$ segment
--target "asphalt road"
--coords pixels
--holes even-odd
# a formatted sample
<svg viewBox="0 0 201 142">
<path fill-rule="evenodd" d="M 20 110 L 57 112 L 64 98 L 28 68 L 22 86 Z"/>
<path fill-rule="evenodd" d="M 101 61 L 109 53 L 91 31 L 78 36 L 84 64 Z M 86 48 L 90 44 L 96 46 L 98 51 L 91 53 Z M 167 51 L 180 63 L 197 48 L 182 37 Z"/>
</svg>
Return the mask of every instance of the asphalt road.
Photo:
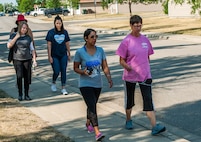
<svg viewBox="0 0 201 142">
<path fill-rule="evenodd" d="M 201 138 L 201 97 L 200 93 L 201 83 L 201 43 L 200 39 L 196 40 L 170 38 L 168 39 L 150 39 L 154 47 L 155 54 L 151 56 L 151 65 L 153 80 L 153 96 L 157 117 L 158 120 L 176 129 L 168 130 L 179 136 L 181 131 L 191 133 Z M 115 109 L 115 106 L 122 106 L 122 111 L 124 106 L 123 95 L 123 87 L 121 79 L 122 69 L 118 62 L 118 57 L 114 54 L 120 42 L 125 36 L 125 32 L 121 33 L 116 33 L 109 31 L 104 32 L 99 32 L 99 38 L 96 45 L 102 46 L 106 53 L 109 66 L 111 70 L 114 86 L 111 90 L 108 87 L 105 78 L 103 77 L 104 81 L 104 85 L 101 97 L 100 102 Z M 33 23 L 34 19 L 28 22 L 33 32 L 38 55 L 38 66 L 34 74 L 37 78 L 42 78 L 41 81 L 51 82 L 51 68 L 47 60 L 47 56 L 45 36 L 48 30 L 53 27 L 53 23 Z M 9 32 L 15 24 L 16 17 L 0 17 L 0 59 L 7 60 L 7 55 L 8 51 L 6 48 L 6 44 Z M 72 22 L 70 28 L 68 25 L 70 24 L 65 22 L 65 26 L 69 32 L 71 40 L 71 48 L 72 60 L 76 50 L 84 44 L 83 35 L 85 28 L 78 27 L 74 27 Z M 77 80 L 78 76 L 73 71 L 72 62 L 69 61 L 67 75 L 67 83 L 69 91 L 80 92 L 77 88 Z M 136 91 L 136 105 L 133 111 L 135 118 L 146 119 L 142 113 L 142 103 L 139 88 Z M 180 136 L 188 139 L 189 136 Z"/>
</svg>

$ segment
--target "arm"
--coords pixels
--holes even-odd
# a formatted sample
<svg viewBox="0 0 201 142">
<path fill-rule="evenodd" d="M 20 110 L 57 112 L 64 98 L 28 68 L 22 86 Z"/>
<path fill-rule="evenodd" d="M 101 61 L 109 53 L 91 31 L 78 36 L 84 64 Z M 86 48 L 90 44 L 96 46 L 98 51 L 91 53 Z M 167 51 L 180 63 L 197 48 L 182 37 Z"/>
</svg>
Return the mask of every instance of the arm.
<svg viewBox="0 0 201 142">
<path fill-rule="evenodd" d="M 16 36 L 7 43 L 7 48 L 12 48 L 17 40 L 20 36 L 19 32 L 18 34 L 17 32 Z"/>
<path fill-rule="evenodd" d="M 87 73 L 87 68 L 86 68 L 83 70 L 79 68 L 80 64 L 80 62 L 74 62 L 74 66 L 73 67 L 75 72 L 81 75 L 85 75 L 89 76 L 88 71 Z"/>
<path fill-rule="evenodd" d="M 106 59 L 102 61 L 102 68 L 105 75 L 108 81 L 110 89 L 113 85 L 113 82 L 112 81 L 110 72 Z"/>
<path fill-rule="evenodd" d="M 79 68 L 80 64 L 80 62 L 74 62 L 74 63 L 73 67 L 75 72 L 81 75 L 84 75 L 84 71 Z"/>
<path fill-rule="evenodd" d="M 35 50 L 34 49 L 35 53 L 36 58 L 37 57 L 36 48 L 35 49 L 35 44 L 33 36 L 33 34 L 30 28 L 28 28 L 28 34 L 31 38 L 33 43 L 33 46 Z"/>
<path fill-rule="evenodd" d="M 120 57 L 120 61 L 119 61 L 121 66 L 128 71 L 131 71 L 132 69 L 126 62 L 124 58 Z"/>
<path fill-rule="evenodd" d="M 35 48 L 34 50 L 33 42 L 31 42 L 30 47 L 31 52 L 32 50 L 32 55 L 33 65 L 36 66 L 37 66 L 36 59 Z"/>
<path fill-rule="evenodd" d="M 35 45 L 33 37 L 33 34 L 30 28 L 28 28 L 28 34 L 31 38 L 33 43 L 34 50 L 35 49 Z"/>
<path fill-rule="evenodd" d="M 50 63 L 53 63 L 53 60 L 51 56 L 51 45 L 52 45 L 50 41 L 47 41 L 47 49 L 48 55 L 48 59 Z"/>
<path fill-rule="evenodd" d="M 70 47 L 70 42 L 68 42 L 70 41 L 66 42 L 66 45 L 68 58 L 69 62 L 71 60 Z"/>
<path fill-rule="evenodd" d="M 32 54 L 33 58 L 32 57 L 34 67 L 38 66 L 37 65 L 36 58 L 36 54 L 35 50 L 32 50 Z"/>
</svg>

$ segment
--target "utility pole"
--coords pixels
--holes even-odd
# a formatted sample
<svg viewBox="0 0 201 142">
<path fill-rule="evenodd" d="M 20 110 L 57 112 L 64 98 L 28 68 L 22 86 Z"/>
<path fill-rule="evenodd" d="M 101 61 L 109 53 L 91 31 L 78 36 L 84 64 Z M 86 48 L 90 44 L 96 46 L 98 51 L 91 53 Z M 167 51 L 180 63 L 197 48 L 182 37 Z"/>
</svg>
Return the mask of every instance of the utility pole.
<svg viewBox="0 0 201 142">
<path fill-rule="evenodd" d="M 118 3 L 118 1 L 117 0 L 115 1 L 116 5 L 116 14 L 119 14 Z"/>
<path fill-rule="evenodd" d="M 94 0 L 94 5 L 95 17 L 96 19 L 96 0 Z"/>
</svg>

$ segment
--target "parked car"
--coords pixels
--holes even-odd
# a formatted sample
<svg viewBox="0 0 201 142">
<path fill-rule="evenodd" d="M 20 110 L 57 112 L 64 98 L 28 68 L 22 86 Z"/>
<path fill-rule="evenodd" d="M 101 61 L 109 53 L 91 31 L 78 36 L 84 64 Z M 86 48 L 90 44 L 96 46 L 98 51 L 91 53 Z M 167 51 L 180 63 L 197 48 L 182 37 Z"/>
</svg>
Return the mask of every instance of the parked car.
<svg viewBox="0 0 201 142">
<path fill-rule="evenodd" d="M 5 16 L 5 13 L 4 12 L 0 12 L 0 16 Z"/>
<path fill-rule="evenodd" d="M 9 16 L 13 16 L 14 15 L 13 12 L 9 12 L 8 15 Z"/>
<path fill-rule="evenodd" d="M 32 16 L 36 16 L 35 17 L 39 15 L 44 15 L 44 12 L 46 8 L 38 8 L 37 10 L 33 11 L 30 12 L 31 17 Z"/>
<path fill-rule="evenodd" d="M 90 14 L 95 13 L 92 9 L 83 9 L 82 14 Z"/>
<path fill-rule="evenodd" d="M 51 16 L 54 15 L 63 14 L 65 16 L 69 15 L 67 14 L 71 12 L 67 9 L 57 8 L 53 8 L 51 9 L 46 9 L 44 12 L 45 16 L 47 16 L 49 18 L 53 17 Z"/>
<path fill-rule="evenodd" d="M 13 15 L 17 15 L 22 14 L 18 11 L 14 11 L 13 14 Z"/>
<path fill-rule="evenodd" d="M 24 13 L 25 16 L 30 15 L 30 11 L 28 11 Z"/>
</svg>

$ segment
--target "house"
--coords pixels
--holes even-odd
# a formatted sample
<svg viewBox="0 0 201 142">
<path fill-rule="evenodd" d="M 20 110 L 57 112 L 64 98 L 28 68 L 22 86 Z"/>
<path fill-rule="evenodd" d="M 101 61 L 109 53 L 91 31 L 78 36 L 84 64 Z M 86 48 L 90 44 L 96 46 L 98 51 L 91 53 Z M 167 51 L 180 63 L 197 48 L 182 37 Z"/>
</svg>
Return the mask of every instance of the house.
<svg viewBox="0 0 201 142">
<path fill-rule="evenodd" d="M 80 0 L 79 7 L 76 11 L 75 14 L 80 14 L 95 13 L 93 12 L 100 13 L 108 13 L 112 14 L 123 13 L 129 13 L 128 5 L 129 4 L 125 2 L 122 4 L 117 3 L 117 1 L 108 5 L 108 9 L 103 9 L 101 5 L 101 0 Z M 156 4 L 151 4 L 147 5 L 141 4 L 132 4 L 132 12 L 139 12 L 156 11 L 162 11 L 162 4 L 160 3 Z"/>
<path fill-rule="evenodd" d="M 107 8 L 105 11 L 102 7 L 101 4 L 101 0 L 80 0 L 79 7 L 76 11 L 76 14 L 84 14 L 99 13 L 104 13 L 108 11 Z"/>
<path fill-rule="evenodd" d="M 201 16 L 200 17 L 199 12 L 201 12 L 201 9 L 197 11 L 195 12 L 197 13 L 193 14 L 191 13 L 192 9 L 191 10 L 191 5 L 186 2 L 188 1 L 185 1 L 182 5 L 178 4 L 176 4 L 173 0 L 169 0 L 168 7 L 168 13 L 169 17 L 176 17 L 174 18 L 179 17 L 196 17 L 200 18 Z"/>
<path fill-rule="evenodd" d="M 154 12 L 161 11 L 163 10 L 162 3 L 158 2 L 160 3 L 147 4 L 149 5 L 141 4 L 142 3 L 136 4 L 132 3 L 131 5 L 131 9 L 132 13 L 139 12 Z M 116 2 L 117 3 L 113 3 L 109 5 L 109 13 L 113 14 L 122 13 L 129 13 L 129 6 L 126 0 L 123 4 L 120 4 Z"/>
</svg>

